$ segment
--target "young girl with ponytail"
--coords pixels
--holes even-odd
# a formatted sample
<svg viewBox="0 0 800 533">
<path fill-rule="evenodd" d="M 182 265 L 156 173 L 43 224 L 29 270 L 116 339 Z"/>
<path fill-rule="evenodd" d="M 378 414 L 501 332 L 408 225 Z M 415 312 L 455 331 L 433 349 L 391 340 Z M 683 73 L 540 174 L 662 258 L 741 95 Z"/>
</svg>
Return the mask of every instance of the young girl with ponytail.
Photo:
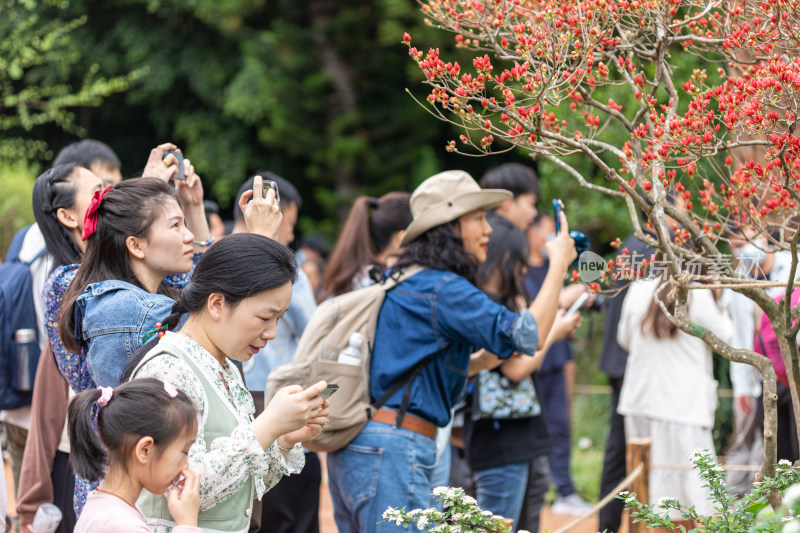
<svg viewBox="0 0 800 533">
<path fill-rule="evenodd" d="M 275 336 L 276 325 L 289 306 L 297 269 L 293 254 L 287 248 L 272 240 L 255 234 L 233 234 L 213 246 L 196 265 L 191 282 L 186 286 L 162 325 L 150 334 L 151 338 L 126 365 L 123 378 L 130 374 L 133 380 L 148 377 L 169 381 L 186 392 L 198 409 L 201 418 L 196 441 L 189 451 L 189 466 L 198 473 L 200 484 L 200 527 L 207 531 L 248 531 L 254 498 L 260 498 L 286 474 L 299 472 L 305 463 L 301 443 L 319 434 L 327 421 L 327 403 L 320 395 L 327 383 L 320 382 L 304 390 L 298 386 L 283 388 L 265 408 L 264 412 L 254 419 L 255 406 L 233 361 L 248 361 Z M 166 533 L 176 522 L 163 496 L 157 492 L 143 492 L 139 502 L 152 530 Z M 172 331 L 186 313 L 188 317 L 177 332 Z"/>
<path fill-rule="evenodd" d="M 167 504 L 177 523 L 173 533 L 200 533 L 197 523 L 198 503 L 198 478 L 189 468 L 187 454 L 194 441 L 197 430 L 197 416 L 191 400 L 173 385 L 153 379 L 142 379 L 116 388 L 102 387 L 85 391 L 76 396 L 70 404 L 68 412 L 69 434 L 72 452 L 71 459 L 75 472 L 92 482 L 103 478 L 98 487 L 89 496 L 74 531 L 78 533 L 150 533 L 145 518 L 135 502 L 143 489 L 166 495 Z"/>
</svg>

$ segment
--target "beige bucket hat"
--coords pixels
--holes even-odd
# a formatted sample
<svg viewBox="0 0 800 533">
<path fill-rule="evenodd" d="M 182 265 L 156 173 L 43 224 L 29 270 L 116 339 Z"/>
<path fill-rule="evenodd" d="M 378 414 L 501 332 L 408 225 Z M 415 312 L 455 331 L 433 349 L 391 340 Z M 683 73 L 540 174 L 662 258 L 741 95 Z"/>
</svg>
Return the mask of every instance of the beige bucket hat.
<svg viewBox="0 0 800 533">
<path fill-rule="evenodd" d="M 410 198 L 410 207 L 413 219 L 405 231 L 401 246 L 405 246 L 429 229 L 451 221 L 478 209 L 491 209 L 497 207 L 505 201 L 513 197 L 511 192 L 499 189 L 481 189 L 477 182 L 466 172 L 457 170 L 439 173 L 427 179 L 416 188 Z"/>
</svg>

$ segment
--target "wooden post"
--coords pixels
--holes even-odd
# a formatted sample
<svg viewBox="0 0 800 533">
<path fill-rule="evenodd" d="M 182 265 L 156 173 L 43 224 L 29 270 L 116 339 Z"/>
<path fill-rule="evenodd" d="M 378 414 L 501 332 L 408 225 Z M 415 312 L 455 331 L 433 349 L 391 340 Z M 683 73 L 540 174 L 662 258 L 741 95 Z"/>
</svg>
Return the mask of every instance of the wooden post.
<svg viewBox="0 0 800 533">
<path fill-rule="evenodd" d="M 640 465 L 643 465 L 642 473 L 632 481 L 629 491 L 635 493 L 637 500 L 643 504 L 649 504 L 649 481 L 651 446 L 651 439 L 647 438 L 629 439 L 626 445 L 626 457 L 627 473 L 631 472 Z M 631 519 L 629 526 L 629 533 L 645 533 L 647 529 L 646 523 L 642 521 L 634 523 Z"/>
</svg>

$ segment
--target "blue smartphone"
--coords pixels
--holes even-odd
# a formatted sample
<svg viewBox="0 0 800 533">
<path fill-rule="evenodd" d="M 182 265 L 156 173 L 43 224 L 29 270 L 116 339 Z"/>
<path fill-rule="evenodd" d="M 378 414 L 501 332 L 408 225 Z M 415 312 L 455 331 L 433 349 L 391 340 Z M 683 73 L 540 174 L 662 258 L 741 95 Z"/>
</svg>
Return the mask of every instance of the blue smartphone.
<svg viewBox="0 0 800 533">
<path fill-rule="evenodd" d="M 563 202 L 559 199 L 553 199 L 554 219 L 555 221 L 556 233 L 560 233 L 560 212 L 564 212 L 564 206 Z"/>
</svg>

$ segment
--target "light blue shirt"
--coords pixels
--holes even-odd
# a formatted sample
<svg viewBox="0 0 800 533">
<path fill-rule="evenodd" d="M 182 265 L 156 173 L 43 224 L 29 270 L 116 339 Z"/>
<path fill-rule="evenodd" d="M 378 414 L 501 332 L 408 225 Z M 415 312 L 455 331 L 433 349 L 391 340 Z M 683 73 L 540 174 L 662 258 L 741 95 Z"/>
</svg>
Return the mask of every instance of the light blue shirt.
<svg viewBox="0 0 800 533">
<path fill-rule="evenodd" d="M 278 366 L 289 364 L 293 359 L 299 340 L 317 305 L 310 282 L 302 270 L 298 270 L 297 280 L 293 286 L 292 296 L 289 308 L 283 318 L 278 322 L 275 339 L 268 342 L 267 346 L 254 355 L 250 361 L 245 362 L 242 366 L 248 391 L 265 391 L 267 379 L 272 369 Z"/>
</svg>

